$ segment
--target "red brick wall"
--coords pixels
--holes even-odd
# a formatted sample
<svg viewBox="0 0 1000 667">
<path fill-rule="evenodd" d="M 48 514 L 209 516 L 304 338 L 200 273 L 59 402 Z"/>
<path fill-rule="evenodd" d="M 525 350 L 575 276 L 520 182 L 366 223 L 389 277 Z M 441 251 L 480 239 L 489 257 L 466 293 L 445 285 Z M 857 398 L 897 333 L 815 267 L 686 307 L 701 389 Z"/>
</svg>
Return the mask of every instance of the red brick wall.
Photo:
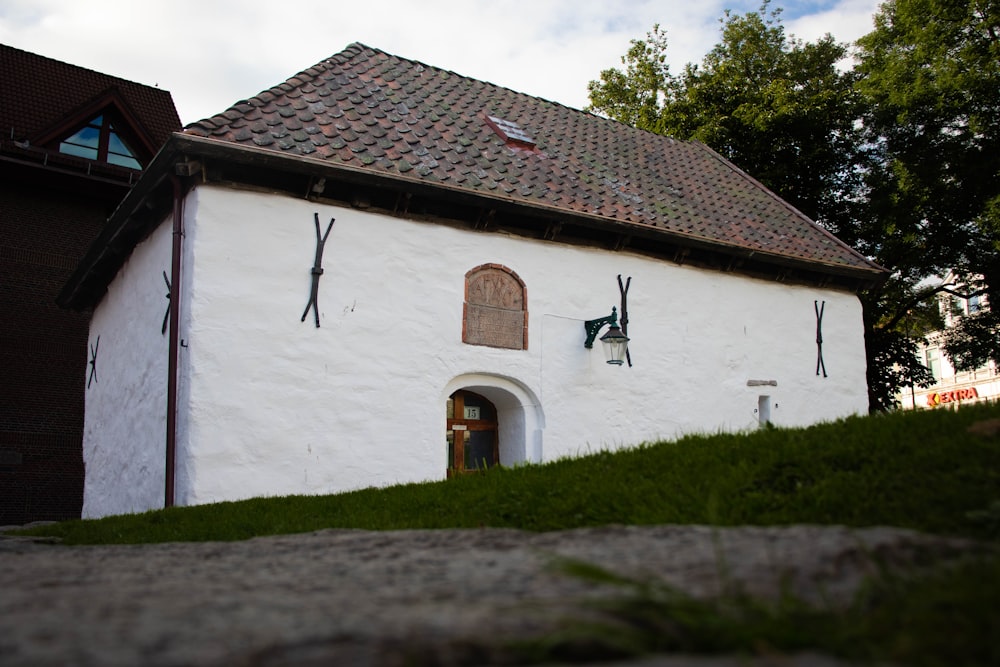
<svg viewBox="0 0 1000 667">
<path fill-rule="evenodd" d="M 82 434 L 89 314 L 60 309 L 54 299 L 96 235 L 113 207 L 112 201 L 92 199 L 56 188 L 5 179 L 0 180 L 0 525 L 80 517 L 83 487 Z"/>
</svg>

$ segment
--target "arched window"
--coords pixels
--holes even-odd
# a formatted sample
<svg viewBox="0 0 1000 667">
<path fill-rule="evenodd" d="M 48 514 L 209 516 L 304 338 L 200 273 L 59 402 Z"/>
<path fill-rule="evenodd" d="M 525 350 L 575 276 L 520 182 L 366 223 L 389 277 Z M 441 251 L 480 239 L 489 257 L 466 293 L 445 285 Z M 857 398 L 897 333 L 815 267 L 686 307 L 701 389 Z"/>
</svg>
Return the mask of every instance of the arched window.
<svg viewBox="0 0 1000 667">
<path fill-rule="evenodd" d="M 476 267 L 466 274 L 462 340 L 468 344 L 520 350 L 528 348 L 528 320 L 526 286 L 516 273 L 503 265 L 490 263 Z"/>
</svg>

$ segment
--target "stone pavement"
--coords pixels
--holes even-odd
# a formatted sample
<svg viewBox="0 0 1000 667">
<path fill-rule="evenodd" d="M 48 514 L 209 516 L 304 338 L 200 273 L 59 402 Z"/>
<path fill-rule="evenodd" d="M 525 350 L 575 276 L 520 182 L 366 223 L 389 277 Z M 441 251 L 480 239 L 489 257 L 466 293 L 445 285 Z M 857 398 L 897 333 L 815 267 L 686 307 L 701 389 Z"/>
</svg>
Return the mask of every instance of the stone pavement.
<svg viewBox="0 0 1000 667">
<path fill-rule="evenodd" d="M 839 527 L 713 528 L 694 526 L 609 527 L 536 534 L 502 529 L 375 532 L 336 530 L 235 542 L 187 543 L 135 546 L 68 547 L 0 537 L 0 665 L 288 666 L 293 665 L 470 665 L 502 663 L 511 640 L 552 636 L 570 619 L 585 620 L 595 613 L 586 602 L 626 593 L 620 589 L 570 577 L 552 565 L 562 558 L 582 560 L 622 575 L 661 580 L 697 597 L 716 596 L 727 586 L 740 586 L 751 594 L 773 598 L 784 588 L 818 604 L 844 604 L 879 563 L 894 570 L 952 561 L 976 547 L 972 543 L 889 528 L 851 530 Z M 832 667 L 840 663 L 823 656 L 809 654 L 769 658 L 656 656 L 627 663 L 630 667 L 767 665 Z"/>
</svg>

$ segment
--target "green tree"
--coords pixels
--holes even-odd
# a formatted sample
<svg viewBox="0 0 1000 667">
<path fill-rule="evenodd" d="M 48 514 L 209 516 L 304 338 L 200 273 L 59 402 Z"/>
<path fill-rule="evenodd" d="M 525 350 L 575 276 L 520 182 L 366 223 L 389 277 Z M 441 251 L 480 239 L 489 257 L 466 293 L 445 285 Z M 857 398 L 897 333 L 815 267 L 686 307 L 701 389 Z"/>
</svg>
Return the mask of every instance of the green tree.
<svg viewBox="0 0 1000 667">
<path fill-rule="evenodd" d="M 740 15 L 727 11 L 722 18 L 721 41 L 706 55 L 701 65 L 688 64 L 680 76 L 672 76 L 666 66 L 667 38 L 657 25 L 645 40 L 634 40 L 622 60 L 625 70 L 607 70 L 589 84 L 591 110 L 647 130 L 706 143 L 849 244 L 870 257 L 878 257 L 882 230 L 866 222 L 866 177 L 879 152 L 865 142 L 865 128 L 858 122 L 865 114 L 865 99 L 855 87 L 855 74 L 837 66 L 848 56 L 848 48 L 829 35 L 810 44 L 786 35 L 779 11 L 764 1 L 757 11 Z M 908 310 L 887 318 L 879 316 L 898 300 L 913 297 L 895 278 L 875 293 L 864 296 L 870 408 L 881 409 L 890 406 L 899 386 L 926 383 L 931 377 L 915 356 L 917 342 L 909 333 L 916 326 Z"/>
<path fill-rule="evenodd" d="M 894 272 L 893 279 L 909 297 L 888 305 L 881 318 L 883 325 L 895 320 L 918 299 L 943 291 L 966 297 L 986 293 L 995 307 L 964 318 L 946 337 L 945 352 L 959 371 L 974 368 L 993 358 L 1000 363 L 1000 177 L 1000 3 L 995 0 L 891 0 L 880 7 L 874 30 L 859 41 L 856 89 L 866 97 L 868 113 L 863 117 L 867 143 L 877 153 L 866 174 L 866 208 L 857 223 L 858 235 L 867 238 L 869 254 Z M 926 275 L 951 273 L 957 281 L 922 290 L 916 287 Z"/>
<path fill-rule="evenodd" d="M 621 59 L 626 71 L 611 68 L 602 72 L 600 81 L 591 81 L 588 85 L 590 104 L 587 109 L 640 129 L 661 133 L 660 118 L 668 91 L 673 82 L 666 59 L 667 55 L 667 36 L 657 23 L 647 35 L 647 40 L 631 40 L 628 52 Z"/>
<path fill-rule="evenodd" d="M 609 69 L 589 84 L 590 110 L 646 130 L 706 143 L 812 218 L 837 231 L 841 220 L 851 215 L 852 200 L 845 194 L 856 189 L 857 171 L 851 168 L 860 142 L 855 121 L 860 116 L 859 97 L 852 88 L 852 76 L 839 71 L 836 64 L 848 55 L 846 47 L 829 36 L 810 44 L 788 37 L 780 20 L 781 9 L 771 10 L 766 0 L 758 11 L 740 15 L 726 11 L 722 21 L 722 41 L 706 56 L 701 66 L 688 64 L 681 75 L 672 76 L 666 63 L 667 35 L 656 25 L 645 40 L 634 40 L 622 60 L 625 70 Z"/>
</svg>

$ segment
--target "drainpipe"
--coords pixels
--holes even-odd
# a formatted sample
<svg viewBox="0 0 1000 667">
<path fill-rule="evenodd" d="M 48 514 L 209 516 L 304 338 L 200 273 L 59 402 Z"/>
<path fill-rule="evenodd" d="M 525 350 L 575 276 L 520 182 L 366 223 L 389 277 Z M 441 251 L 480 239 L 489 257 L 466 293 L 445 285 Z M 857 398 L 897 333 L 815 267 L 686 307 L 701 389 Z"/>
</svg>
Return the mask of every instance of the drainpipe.
<svg viewBox="0 0 1000 667">
<path fill-rule="evenodd" d="M 183 191 L 180 179 L 176 176 L 172 176 L 173 194 L 173 219 L 171 273 L 169 306 L 170 310 L 169 333 L 166 430 L 165 485 L 164 507 L 174 506 L 175 484 L 178 372 L 181 266 L 184 231 L 183 220 Z"/>
</svg>

